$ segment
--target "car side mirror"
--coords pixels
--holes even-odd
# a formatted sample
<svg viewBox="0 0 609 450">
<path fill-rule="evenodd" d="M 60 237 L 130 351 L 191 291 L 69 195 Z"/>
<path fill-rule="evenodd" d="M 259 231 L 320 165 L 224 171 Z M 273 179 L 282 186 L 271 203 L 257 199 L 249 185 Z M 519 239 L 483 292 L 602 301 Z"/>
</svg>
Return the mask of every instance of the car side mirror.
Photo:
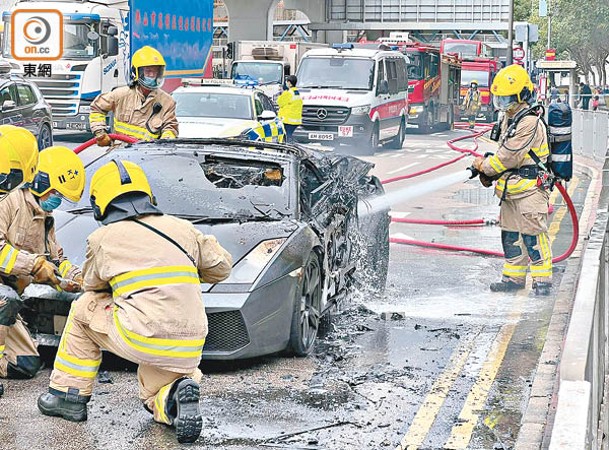
<svg viewBox="0 0 609 450">
<path fill-rule="evenodd" d="M 264 110 L 258 117 L 258 121 L 271 121 L 277 118 L 276 112 L 268 110 Z"/>
<path fill-rule="evenodd" d="M 109 36 L 105 39 L 107 39 L 106 44 L 107 52 L 105 56 L 110 57 L 117 56 L 119 52 L 119 45 L 118 38 L 117 38 L 113 36 Z"/>
<path fill-rule="evenodd" d="M 379 85 L 379 86 L 378 90 L 380 95 L 388 94 L 389 92 L 389 84 L 387 80 L 382 80 Z"/>
<path fill-rule="evenodd" d="M 4 111 L 8 111 L 14 109 L 16 106 L 16 102 L 11 100 L 5 100 L 2 105 L 1 110 Z"/>
</svg>

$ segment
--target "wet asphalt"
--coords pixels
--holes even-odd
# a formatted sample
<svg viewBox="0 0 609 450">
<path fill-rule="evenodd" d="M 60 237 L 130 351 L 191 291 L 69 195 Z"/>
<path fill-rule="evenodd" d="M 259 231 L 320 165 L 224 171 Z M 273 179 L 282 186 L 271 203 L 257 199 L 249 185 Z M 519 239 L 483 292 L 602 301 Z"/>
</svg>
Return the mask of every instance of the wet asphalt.
<svg viewBox="0 0 609 450">
<path fill-rule="evenodd" d="M 137 398 L 137 384 L 133 365 L 106 356 L 103 367 L 112 382 L 97 383 L 87 423 L 76 424 L 39 415 L 35 404 L 37 396 L 46 390 L 50 371 L 47 367 L 33 381 L 5 381 L 6 393 L 0 400 L 0 448 L 5 449 L 228 449 L 380 449 L 387 448 L 458 449 L 510 449 L 514 444 L 544 341 L 558 285 L 567 262 L 557 265 L 552 297 L 535 297 L 529 289 L 510 295 L 489 292 L 488 284 L 499 279 L 502 261 L 497 258 L 392 244 L 387 288 L 382 296 L 366 290 L 352 293 L 320 335 L 314 354 L 305 359 L 277 355 L 241 362 L 202 362 L 201 396 L 204 426 L 201 438 L 194 445 L 179 447 L 171 428 L 154 423 Z M 473 179 L 394 206 L 393 215 L 404 217 L 442 219 L 497 218 L 497 199 Z M 455 155 L 443 145 L 447 138 L 461 134 L 456 131 L 426 136 L 408 135 L 402 151 L 380 151 L 368 159 L 376 163 L 375 172 L 382 178 L 409 173 L 452 159 Z M 500 251 L 499 227 L 453 228 L 393 223 L 390 235 Z M 388 191 L 431 181 L 437 177 L 465 169 L 469 158 L 435 173 L 387 187 Z M 570 227 L 568 215 L 555 228 L 554 254 L 568 247 Z M 580 211 L 590 180 L 580 173 L 570 186 Z M 55 142 L 74 147 L 84 136 L 70 136 Z M 44 350 L 48 365 L 52 364 L 53 351 Z M 482 142 L 482 152 L 491 146 Z"/>
</svg>

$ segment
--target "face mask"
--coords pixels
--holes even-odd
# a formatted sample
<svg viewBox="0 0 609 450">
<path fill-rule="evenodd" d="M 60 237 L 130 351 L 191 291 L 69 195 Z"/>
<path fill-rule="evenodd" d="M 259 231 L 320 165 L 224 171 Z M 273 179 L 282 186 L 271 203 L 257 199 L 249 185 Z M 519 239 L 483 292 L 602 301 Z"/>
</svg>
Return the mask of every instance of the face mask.
<svg viewBox="0 0 609 450">
<path fill-rule="evenodd" d="M 41 202 L 40 205 L 43 210 L 47 212 L 48 212 L 52 211 L 60 206 L 62 202 L 62 198 L 58 196 L 54 195 L 52 195 L 46 200 Z"/>
</svg>

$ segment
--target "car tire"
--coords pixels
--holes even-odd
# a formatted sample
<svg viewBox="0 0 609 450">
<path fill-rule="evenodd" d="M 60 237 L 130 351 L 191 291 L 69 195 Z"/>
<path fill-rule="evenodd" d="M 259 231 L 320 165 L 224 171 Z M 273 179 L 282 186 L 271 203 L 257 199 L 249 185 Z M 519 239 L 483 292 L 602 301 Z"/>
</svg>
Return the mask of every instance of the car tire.
<svg viewBox="0 0 609 450">
<path fill-rule="evenodd" d="M 405 119 L 402 117 L 399 130 L 397 135 L 385 144 L 382 144 L 384 148 L 399 150 L 402 148 L 405 137 L 406 132 Z"/>
<path fill-rule="evenodd" d="M 53 135 L 52 130 L 49 124 L 44 123 L 41 128 L 37 139 L 38 143 L 39 151 L 49 147 L 53 145 Z"/>
<path fill-rule="evenodd" d="M 294 305 L 291 326 L 289 345 L 290 352 L 297 356 L 307 356 L 312 352 L 317 335 L 320 327 L 321 313 L 322 281 L 322 273 L 318 255 L 313 250 L 304 266 L 302 280 L 298 289 L 298 293 L 294 300 Z"/>
<path fill-rule="evenodd" d="M 374 125 L 368 141 L 368 145 L 367 152 L 368 150 L 368 155 L 374 155 L 378 148 L 380 144 L 380 133 L 379 126 L 378 122 L 374 124 Z"/>
</svg>

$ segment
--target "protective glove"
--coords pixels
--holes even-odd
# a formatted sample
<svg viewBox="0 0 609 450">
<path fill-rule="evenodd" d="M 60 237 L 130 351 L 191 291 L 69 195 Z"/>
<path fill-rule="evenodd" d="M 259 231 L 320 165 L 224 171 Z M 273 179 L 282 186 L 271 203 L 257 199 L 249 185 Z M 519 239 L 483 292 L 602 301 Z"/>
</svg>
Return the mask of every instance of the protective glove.
<svg viewBox="0 0 609 450">
<path fill-rule="evenodd" d="M 491 187 L 493 183 L 493 179 L 490 177 L 481 172 L 479 174 L 479 179 L 481 183 L 484 187 Z"/>
<path fill-rule="evenodd" d="M 476 157 L 473 162 L 472 165 L 476 170 L 482 174 L 482 165 L 485 159 L 486 158 L 480 157 Z"/>
<path fill-rule="evenodd" d="M 97 145 L 101 147 L 108 147 L 112 145 L 113 141 L 108 134 L 104 132 L 100 132 L 100 133 L 96 135 L 96 137 Z"/>
<path fill-rule="evenodd" d="M 59 285 L 60 283 L 57 277 L 57 268 L 54 264 L 50 262 L 43 256 L 38 256 L 34 263 L 34 265 L 31 274 L 35 283 L 42 284 L 46 284 L 50 285 L 55 286 Z"/>
<path fill-rule="evenodd" d="M 72 293 L 81 292 L 82 290 L 82 284 L 77 282 L 76 280 L 72 280 L 62 279 L 60 282 L 60 286 L 61 290 Z"/>
</svg>

